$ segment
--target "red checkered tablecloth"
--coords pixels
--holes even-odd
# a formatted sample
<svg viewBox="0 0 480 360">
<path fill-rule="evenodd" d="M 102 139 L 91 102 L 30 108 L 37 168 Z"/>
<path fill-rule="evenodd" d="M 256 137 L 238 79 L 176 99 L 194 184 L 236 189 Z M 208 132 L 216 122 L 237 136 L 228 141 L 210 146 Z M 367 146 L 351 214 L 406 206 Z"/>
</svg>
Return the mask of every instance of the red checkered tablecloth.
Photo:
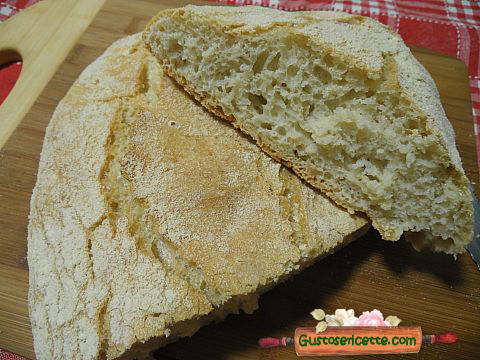
<svg viewBox="0 0 480 360">
<path fill-rule="evenodd" d="M 315 10 L 326 10 L 343 11 L 372 17 L 391 27 L 401 35 L 406 43 L 412 44 L 456 57 L 464 62 L 468 66 L 471 91 L 478 157 L 480 160 L 480 139 L 478 130 L 480 123 L 480 5 L 479 1 L 453 0 L 316 0 L 210 0 L 216 2 L 237 6 L 244 5 L 252 5 L 267 6 L 288 11 Z M 19 74 L 21 65 L 17 64 L 0 65 L 0 105 L 5 99 Z M 20 11 L 40 0 L 0 0 L 0 22 Z M 23 359 L 0 349 L 0 360 L 17 360 Z"/>
<path fill-rule="evenodd" d="M 18 355 L 0 349 L 0 360 L 24 360 L 26 359 Z"/>
</svg>

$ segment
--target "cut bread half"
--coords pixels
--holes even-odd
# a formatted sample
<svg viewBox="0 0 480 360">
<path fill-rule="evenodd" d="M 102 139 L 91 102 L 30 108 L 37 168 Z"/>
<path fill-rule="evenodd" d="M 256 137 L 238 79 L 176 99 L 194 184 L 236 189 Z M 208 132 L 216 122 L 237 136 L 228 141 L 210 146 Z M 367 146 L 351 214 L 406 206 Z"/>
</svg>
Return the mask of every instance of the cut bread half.
<svg viewBox="0 0 480 360">
<path fill-rule="evenodd" d="M 148 359 L 150 351 L 184 336 L 191 336 L 203 325 L 240 311 L 251 312 L 256 309 L 259 295 L 281 281 L 364 233 L 369 227 L 368 221 L 360 216 L 351 215 L 267 156 L 253 143 L 230 126 L 208 113 L 162 72 L 158 63 L 143 46 L 140 34 L 116 42 L 99 58 L 85 69 L 56 109 L 47 129 L 39 166 L 38 177 L 32 196 L 28 231 L 29 305 L 36 359 Z"/>
<path fill-rule="evenodd" d="M 162 11 L 150 21 L 143 34 L 144 42 L 168 73 L 210 111 L 227 120 L 253 138 L 265 152 L 290 167 L 301 177 L 351 212 L 359 211 L 367 213 L 385 240 L 397 240 L 405 232 L 421 233 L 413 237 L 418 245 L 427 245 L 435 250 L 455 254 L 462 252 L 473 236 L 473 215 L 471 194 L 455 143 L 453 129 L 445 115 L 433 79 L 413 56 L 399 36 L 387 27 L 372 19 L 336 12 L 299 12 L 289 13 L 261 7 L 188 7 Z"/>
</svg>

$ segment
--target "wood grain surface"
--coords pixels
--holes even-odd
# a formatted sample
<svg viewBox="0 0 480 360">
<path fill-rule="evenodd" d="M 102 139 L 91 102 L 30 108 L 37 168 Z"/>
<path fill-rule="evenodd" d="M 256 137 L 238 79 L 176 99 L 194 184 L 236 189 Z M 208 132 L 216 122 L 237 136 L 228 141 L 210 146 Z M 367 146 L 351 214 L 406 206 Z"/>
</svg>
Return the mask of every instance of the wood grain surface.
<svg viewBox="0 0 480 360">
<path fill-rule="evenodd" d="M 401 359 L 473 359 L 480 354 L 480 274 L 468 254 L 460 255 L 456 261 L 450 256 L 442 254 L 418 253 L 403 241 L 391 242 L 382 241 L 376 231 L 372 230 L 362 238 L 303 272 L 292 280 L 278 286 L 260 299 L 260 308 L 252 315 L 231 315 L 222 323 L 209 325 L 190 338 L 181 340 L 158 351 L 157 358 L 165 359 L 297 359 L 294 348 L 261 349 L 255 344 L 260 337 L 293 336 L 296 326 L 315 326 L 315 321 L 308 313 L 315 308 L 323 308 L 330 314 L 337 308 L 353 308 L 357 312 L 379 309 L 386 315 L 398 315 L 406 326 L 421 326 L 424 332 L 432 334 L 452 331 L 458 334 L 459 341 L 454 344 L 441 344 L 423 347 L 419 355 L 402 355 Z M 0 264 L 0 347 L 30 358 L 34 358 L 27 308 L 28 271 L 26 261 L 26 231 L 31 191 L 35 183 L 38 162 L 46 126 L 56 105 L 83 69 L 117 39 L 142 30 L 149 18 L 162 8 L 183 5 L 188 1 L 128 0 L 108 0 L 68 55 L 31 109 L 0 152 Z M 458 145 L 468 177 L 476 183 L 478 176 L 469 87 L 466 68 L 460 61 L 425 50 L 413 48 L 414 53 L 432 74 L 438 86 L 447 115 L 455 127 Z M 22 108 L 10 110 L 22 112 Z"/>
</svg>

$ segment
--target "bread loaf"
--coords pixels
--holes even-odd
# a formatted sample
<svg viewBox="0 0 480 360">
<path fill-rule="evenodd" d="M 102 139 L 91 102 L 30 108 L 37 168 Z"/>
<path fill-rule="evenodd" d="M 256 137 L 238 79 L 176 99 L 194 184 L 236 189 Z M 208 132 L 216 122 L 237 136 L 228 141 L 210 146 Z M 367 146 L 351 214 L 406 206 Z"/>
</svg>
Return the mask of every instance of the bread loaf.
<svg viewBox="0 0 480 360">
<path fill-rule="evenodd" d="M 210 111 L 224 118 L 253 138 L 264 151 L 293 169 L 297 174 L 351 212 L 359 211 L 367 214 L 384 239 L 397 241 L 404 232 L 420 233 L 413 237 L 417 246 L 427 245 L 435 250 L 455 254 L 462 252 L 473 237 L 473 220 L 472 199 L 459 155 L 455 146 L 454 133 L 441 105 L 440 98 L 432 78 L 413 56 L 400 37 L 387 27 L 372 19 L 335 12 L 286 12 L 260 7 L 188 7 L 162 11 L 150 21 L 143 34 L 144 41 L 168 73 Z"/>
<path fill-rule="evenodd" d="M 260 294 L 312 262 L 362 234 L 370 225 L 364 218 L 349 214 L 275 162 L 234 129 L 208 113 L 162 73 L 160 66 L 144 47 L 139 34 L 116 42 L 99 58 L 85 69 L 56 109 L 47 129 L 39 166 L 37 182 L 32 195 L 28 233 L 29 307 L 37 359 L 83 359 L 146 358 L 149 351 L 184 336 L 191 336 L 200 326 L 239 311 L 252 312 L 257 306 L 257 299 Z"/>
</svg>

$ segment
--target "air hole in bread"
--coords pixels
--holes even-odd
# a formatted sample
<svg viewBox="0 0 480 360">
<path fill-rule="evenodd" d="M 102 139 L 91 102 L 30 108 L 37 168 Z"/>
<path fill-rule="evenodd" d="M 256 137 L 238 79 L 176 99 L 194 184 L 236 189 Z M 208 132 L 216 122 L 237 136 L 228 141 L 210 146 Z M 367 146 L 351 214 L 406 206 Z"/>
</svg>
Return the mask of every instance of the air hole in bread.
<svg viewBox="0 0 480 360">
<path fill-rule="evenodd" d="M 269 52 L 263 51 L 265 52 L 261 52 L 257 57 L 255 63 L 254 63 L 252 68 L 254 73 L 258 73 L 262 71 L 269 54 L 267 53 Z"/>
<path fill-rule="evenodd" d="M 262 128 L 268 130 L 272 130 L 272 127 L 270 123 L 262 123 L 261 126 Z"/>
<path fill-rule="evenodd" d="M 281 55 L 280 53 L 277 53 L 272 59 L 269 64 L 268 63 L 267 69 L 271 71 L 275 71 L 278 70 L 278 66 Z"/>
<path fill-rule="evenodd" d="M 263 106 L 266 105 L 267 101 L 262 95 L 253 94 L 251 93 L 247 93 L 247 96 L 250 101 L 251 104 L 259 114 L 262 114 L 263 112 Z"/>
</svg>

